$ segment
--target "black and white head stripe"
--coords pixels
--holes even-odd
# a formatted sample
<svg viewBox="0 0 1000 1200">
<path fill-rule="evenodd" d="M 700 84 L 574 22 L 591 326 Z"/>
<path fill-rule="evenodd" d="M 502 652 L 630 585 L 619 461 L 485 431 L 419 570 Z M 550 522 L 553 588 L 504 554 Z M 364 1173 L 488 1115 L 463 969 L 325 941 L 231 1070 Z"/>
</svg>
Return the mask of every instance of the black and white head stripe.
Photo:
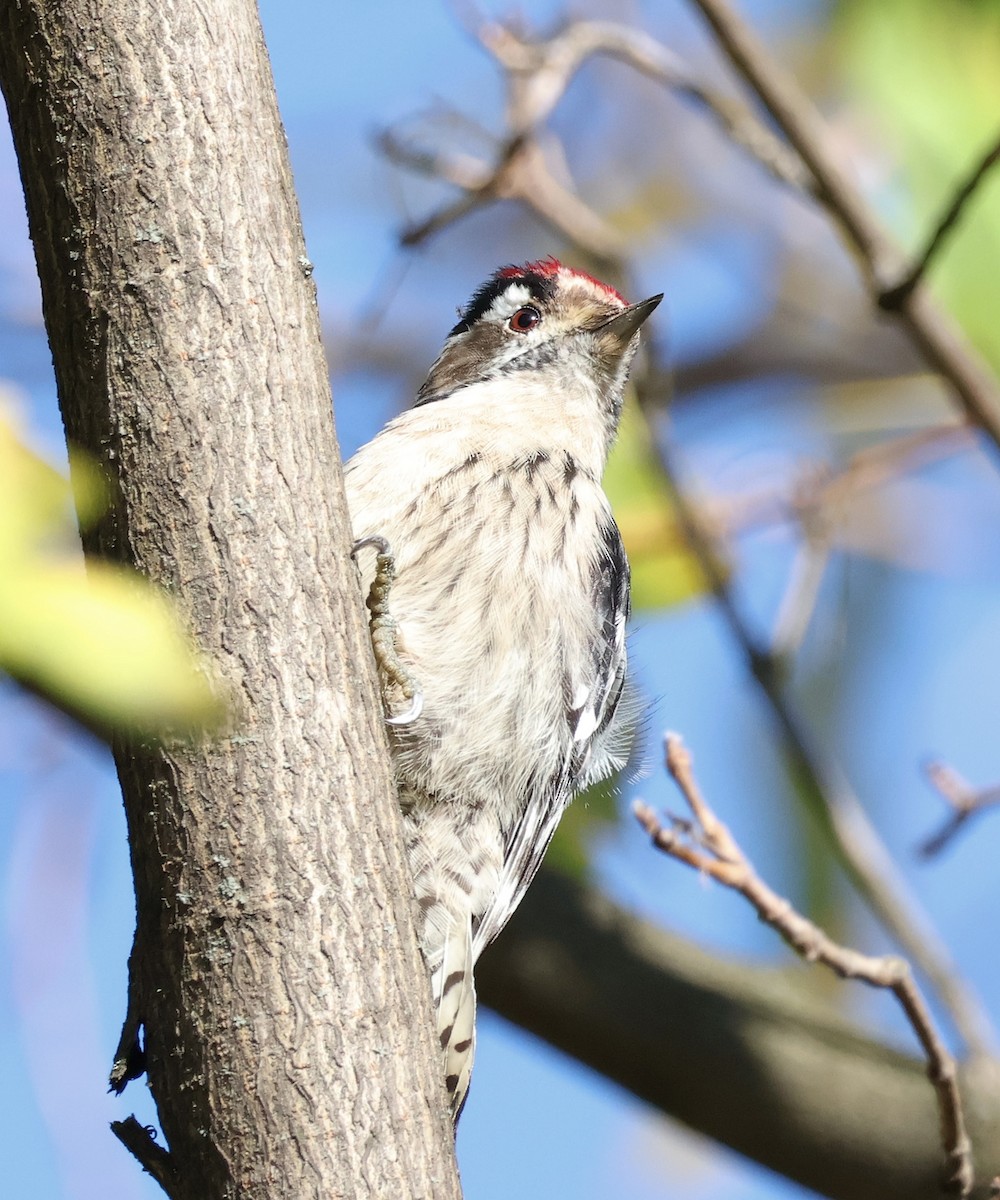
<svg viewBox="0 0 1000 1200">
<path fill-rule="evenodd" d="M 499 322 L 506 321 L 518 308 L 533 304 L 546 305 L 553 297 L 556 286 L 554 271 L 543 272 L 535 269 L 533 264 L 524 268 L 509 266 L 500 269 L 475 293 L 461 314 L 460 320 L 450 332 L 448 337 L 453 337 L 469 330 L 475 323 L 493 314 Z"/>
<path fill-rule="evenodd" d="M 500 268 L 476 291 L 460 316 L 418 392 L 414 408 L 450 397 L 458 391 L 514 371 L 541 371 L 566 353 L 572 358 L 574 332 L 589 329 L 588 323 L 611 318 L 617 308 L 626 308 L 623 298 L 612 288 L 579 271 L 564 267 L 554 257 Z"/>
</svg>

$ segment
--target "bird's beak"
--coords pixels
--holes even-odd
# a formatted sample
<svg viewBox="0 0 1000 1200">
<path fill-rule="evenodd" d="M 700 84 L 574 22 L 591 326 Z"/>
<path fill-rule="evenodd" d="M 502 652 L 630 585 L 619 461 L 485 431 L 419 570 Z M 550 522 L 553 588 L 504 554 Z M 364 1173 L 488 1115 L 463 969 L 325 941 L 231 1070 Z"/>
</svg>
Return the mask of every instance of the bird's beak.
<svg viewBox="0 0 1000 1200">
<path fill-rule="evenodd" d="M 601 334 L 602 338 L 610 336 L 623 354 L 640 327 L 657 307 L 663 298 L 662 293 L 625 308 L 591 329 Z"/>
</svg>

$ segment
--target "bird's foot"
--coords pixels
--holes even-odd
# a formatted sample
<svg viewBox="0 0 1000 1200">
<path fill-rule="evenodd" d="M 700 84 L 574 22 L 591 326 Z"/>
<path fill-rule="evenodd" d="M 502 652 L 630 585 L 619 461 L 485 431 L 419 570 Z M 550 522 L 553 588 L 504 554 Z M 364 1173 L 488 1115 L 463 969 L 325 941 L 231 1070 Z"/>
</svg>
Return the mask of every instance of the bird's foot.
<svg viewBox="0 0 1000 1200">
<path fill-rule="evenodd" d="M 363 548 L 374 548 L 376 552 L 376 569 L 366 602 L 370 615 L 369 625 L 376 662 L 382 684 L 384 697 L 389 688 L 397 689 L 410 704 L 403 711 L 385 716 L 386 723 L 397 727 L 411 724 L 419 718 L 423 709 L 423 694 L 412 674 L 400 659 L 397 647 L 397 624 L 388 607 L 389 594 L 396 575 L 395 559 L 387 540 L 379 535 L 370 535 L 356 541 L 351 551 L 354 556 Z"/>
</svg>

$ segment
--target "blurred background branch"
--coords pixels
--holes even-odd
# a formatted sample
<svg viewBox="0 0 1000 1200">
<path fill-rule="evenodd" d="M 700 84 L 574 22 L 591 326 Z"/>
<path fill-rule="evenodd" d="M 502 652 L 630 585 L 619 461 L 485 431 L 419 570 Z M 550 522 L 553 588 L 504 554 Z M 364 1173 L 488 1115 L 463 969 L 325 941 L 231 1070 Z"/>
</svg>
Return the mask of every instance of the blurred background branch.
<svg viewBox="0 0 1000 1200">
<path fill-rule="evenodd" d="M 940 1195 L 941 1163 L 934 1101 L 923 1063 L 861 1033 L 802 985 L 801 974 L 721 959 L 623 909 L 601 893 L 543 870 L 508 928 L 511 935 L 497 940 L 480 962 L 477 980 L 485 1004 L 671 1115 L 821 1195 L 840 1200 L 931 1200 Z M 990 1063 L 967 1068 L 961 1076 L 981 1183 L 974 1196 L 986 1198 L 986 1181 L 1000 1166 L 1000 1075 Z"/>
<path fill-rule="evenodd" d="M 814 178 L 816 195 L 832 215 L 860 260 L 876 303 L 898 314 L 932 369 L 946 379 L 969 415 L 1000 451 L 1000 389 L 995 378 L 943 310 L 912 279 L 901 256 L 831 146 L 817 111 L 789 73 L 785 72 L 725 0 L 694 0 L 717 36 L 719 46 L 765 108 Z"/>
<path fill-rule="evenodd" d="M 952 767 L 945 763 L 934 761 L 925 765 L 925 774 L 928 781 L 949 807 L 951 811 L 949 816 L 939 830 L 922 844 L 920 851 L 924 857 L 932 857 L 943 850 L 972 817 L 1000 804 L 1000 784 L 978 789 L 973 787 Z"/>
<path fill-rule="evenodd" d="M 922 251 L 918 253 L 904 279 L 894 287 L 883 293 L 880 299 L 882 306 L 891 311 L 897 308 L 930 269 L 933 260 L 940 251 L 948 236 L 956 229 L 964 209 L 1000 159 L 1000 139 L 998 139 L 979 160 L 967 178 L 955 192 L 953 197 L 928 238 Z"/>
</svg>

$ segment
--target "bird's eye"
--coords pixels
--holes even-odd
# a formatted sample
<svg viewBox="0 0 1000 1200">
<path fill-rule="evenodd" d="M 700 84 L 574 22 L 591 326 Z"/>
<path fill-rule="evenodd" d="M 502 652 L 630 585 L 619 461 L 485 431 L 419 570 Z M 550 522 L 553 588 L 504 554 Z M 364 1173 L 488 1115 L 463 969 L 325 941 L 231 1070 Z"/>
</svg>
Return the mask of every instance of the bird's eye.
<svg viewBox="0 0 1000 1200">
<path fill-rule="evenodd" d="M 518 309 L 510 318 L 508 324 L 511 330 L 517 332 L 527 332 L 541 320 L 541 315 L 536 308 L 528 306 Z"/>
</svg>

